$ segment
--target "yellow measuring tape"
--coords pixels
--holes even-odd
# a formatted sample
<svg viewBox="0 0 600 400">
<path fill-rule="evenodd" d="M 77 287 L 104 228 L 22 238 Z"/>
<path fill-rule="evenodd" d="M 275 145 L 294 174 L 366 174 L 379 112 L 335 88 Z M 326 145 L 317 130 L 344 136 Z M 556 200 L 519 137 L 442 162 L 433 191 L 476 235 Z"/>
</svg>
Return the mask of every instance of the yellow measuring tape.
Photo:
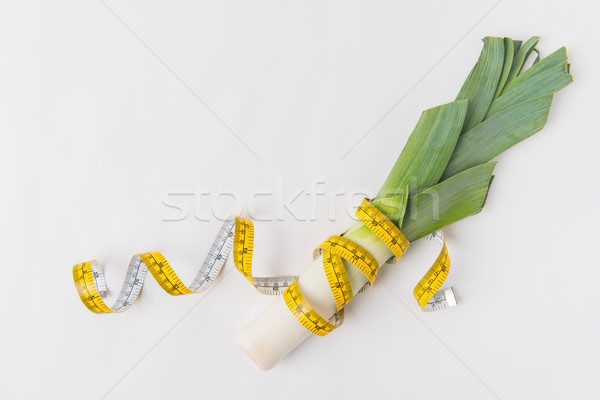
<svg viewBox="0 0 600 400">
<path fill-rule="evenodd" d="M 184 285 L 162 254 L 158 252 L 154 252 L 139 254 L 132 257 L 125 279 L 118 297 L 113 306 L 109 307 L 103 302 L 102 298 L 107 292 L 106 282 L 102 271 L 97 262 L 93 260 L 78 264 L 73 267 L 73 276 L 76 288 L 81 300 L 90 311 L 100 314 L 122 312 L 126 311 L 138 297 L 148 271 L 152 275 L 162 288 L 169 294 L 175 296 L 202 292 L 210 287 L 221 271 L 229 254 L 233 251 L 233 261 L 238 270 L 247 278 L 260 293 L 270 295 L 278 295 L 295 280 L 297 276 L 263 277 L 253 277 L 251 268 L 253 251 L 254 229 L 251 221 L 237 217 L 230 217 L 222 225 L 195 279 L 189 287 Z"/>
<path fill-rule="evenodd" d="M 107 306 L 101 298 L 107 293 L 106 283 L 100 265 L 94 260 L 75 265 L 73 269 L 74 282 L 81 301 L 90 311 L 101 314 L 123 312 L 127 310 L 137 298 L 141 290 L 148 271 L 167 293 L 175 296 L 202 292 L 212 285 L 222 269 L 228 256 L 232 252 L 234 265 L 261 294 L 278 295 L 282 293 L 286 304 L 291 312 L 304 327 L 316 335 L 324 336 L 342 324 L 344 307 L 353 298 L 353 291 L 343 261 L 348 261 L 362 272 L 368 280 L 367 286 L 373 285 L 380 268 L 375 258 L 359 245 L 342 236 L 332 236 L 315 249 L 314 258 L 322 254 L 325 273 L 336 303 L 337 313 L 327 320 L 318 314 L 303 297 L 297 284 L 297 276 L 257 277 L 252 276 L 252 260 L 254 240 L 254 228 L 251 221 L 238 217 L 230 217 L 222 225 L 200 270 L 191 285 L 185 286 L 160 252 L 152 252 L 135 255 L 131 260 L 124 283 L 117 299 L 112 307 Z M 440 231 L 425 237 L 441 247 L 439 256 L 427 273 L 415 288 L 414 295 L 422 310 L 431 311 L 456 305 L 456 301 L 451 288 L 444 290 L 440 289 L 449 272 L 450 261 L 445 241 Z M 395 225 L 365 198 L 356 212 L 358 219 L 390 249 L 394 256 L 389 262 L 396 262 L 409 247 L 409 242 Z"/>
</svg>

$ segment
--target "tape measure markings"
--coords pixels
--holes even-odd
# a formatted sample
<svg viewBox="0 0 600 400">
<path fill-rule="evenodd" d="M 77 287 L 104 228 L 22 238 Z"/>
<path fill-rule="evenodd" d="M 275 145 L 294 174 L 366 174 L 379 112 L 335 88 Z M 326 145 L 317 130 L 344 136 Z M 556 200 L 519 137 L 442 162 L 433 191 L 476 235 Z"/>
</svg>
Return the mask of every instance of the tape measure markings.
<svg viewBox="0 0 600 400">
<path fill-rule="evenodd" d="M 326 320 L 317 313 L 306 301 L 302 295 L 298 287 L 297 280 L 295 280 L 289 288 L 283 293 L 284 300 L 288 308 L 299 322 L 309 331 L 319 336 L 325 336 L 342 324 L 335 325 Z"/>
<path fill-rule="evenodd" d="M 280 295 L 296 280 L 297 276 L 293 276 L 289 275 L 290 276 L 268 277 L 253 277 L 253 283 L 255 287 L 261 294 L 270 295 Z"/>
<path fill-rule="evenodd" d="M 201 292 L 207 289 L 216 279 L 223 267 L 228 255 L 235 246 L 235 231 L 241 235 L 237 247 L 241 257 L 233 257 L 237 268 L 249 275 L 252 283 L 251 268 L 253 237 L 253 229 L 250 221 L 231 217 L 226 220 L 219 231 L 201 268 L 189 288 L 183 283 L 161 253 L 157 252 L 151 252 L 134 255 L 130 262 L 127 273 L 118 298 L 112 307 L 108 307 L 101 299 L 107 292 L 104 276 L 101 269 L 95 260 L 84 262 L 73 267 L 73 276 L 76 288 L 80 298 L 87 308 L 96 313 L 113 313 L 126 311 L 136 300 L 140 292 L 149 271 L 161 288 L 171 295 L 181 295 Z M 283 281 L 277 278 L 263 278 L 259 280 L 261 287 L 256 289 L 263 293 L 279 293 L 285 284 L 290 281 L 290 277 L 286 277 Z"/>
<path fill-rule="evenodd" d="M 450 266 L 450 260 L 445 241 L 442 235 L 443 244 L 442 249 L 435 262 L 414 289 L 413 294 L 420 306 L 422 310 L 434 296 L 438 292 L 448 275 Z M 439 238 L 434 238 L 431 239 L 439 243 Z"/>
<path fill-rule="evenodd" d="M 353 297 L 353 291 L 346 271 L 343 264 L 342 258 L 338 255 L 331 252 L 331 251 L 318 248 L 314 255 L 315 260 L 319 254 L 323 253 L 323 263 L 326 277 L 335 300 L 337 311 L 340 311 Z"/>
<path fill-rule="evenodd" d="M 194 292 L 201 292 L 207 289 L 215 281 L 225 262 L 227 257 L 231 251 L 233 244 L 232 244 L 235 226 L 235 220 L 229 217 L 223 224 L 211 246 L 209 252 L 205 258 L 202 266 L 190 288 Z"/>
<path fill-rule="evenodd" d="M 353 292 L 342 259 L 347 260 L 359 269 L 369 281 L 365 286 L 374 284 L 379 268 L 377 261 L 365 250 L 361 246 L 346 238 L 339 236 L 333 236 L 318 246 L 313 255 L 323 254 L 323 265 L 328 282 L 336 303 L 337 313 L 341 317 L 339 323 L 335 325 L 329 323 L 308 304 L 301 294 L 296 281 L 283 293 L 286 304 L 292 313 L 301 324 L 312 333 L 323 336 L 329 333 L 343 323 L 343 308 L 348 299 L 344 296 L 345 291 Z M 400 258 L 410 244 L 406 238 L 394 224 L 365 198 L 358 209 L 356 215 L 360 221 L 384 243 L 388 246 L 394 255 L 391 260 Z M 441 286 L 448 274 L 450 262 L 445 241 L 440 231 L 430 235 L 429 239 L 438 245 L 443 243 L 440 253 L 435 262 L 414 290 L 414 295 L 422 309 L 424 308 Z M 433 306 L 426 311 L 437 309 Z"/>
<path fill-rule="evenodd" d="M 301 294 L 296 281 L 284 292 L 284 300 L 289 309 L 303 327 L 316 335 L 324 336 L 343 324 L 344 307 L 349 299 L 344 294 L 353 292 L 342 259 L 347 260 L 361 271 L 368 281 L 366 285 L 372 286 L 379 270 L 379 265 L 372 255 L 359 245 L 348 239 L 341 236 L 332 236 L 316 248 L 313 254 L 314 258 L 323 252 L 323 265 L 328 282 L 336 303 L 337 312 L 334 316 L 338 322 L 334 325 L 328 322 L 313 309 L 306 301 Z M 355 214 L 363 224 L 380 238 L 386 245 L 394 247 L 393 253 L 401 255 L 403 251 L 398 242 L 403 236 L 395 225 L 388 227 L 384 221 L 388 218 L 365 199 Z M 390 233 L 385 228 L 391 228 Z M 386 244 L 386 239 L 390 244 Z"/>
<path fill-rule="evenodd" d="M 113 306 L 109 308 L 101 299 L 108 291 L 102 270 L 95 259 L 73 266 L 73 278 L 80 299 L 89 310 L 95 313 L 113 313 L 126 311 L 138 298 L 148 272 L 167 293 L 175 296 L 202 292 L 213 284 L 221 271 L 229 254 L 233 251 L 233 261 L 235 266 L 261 294 L 278 295 L 282 293 L 286 304 L 298 321 L 308 330 L 320 336 L 327 334 L 343 324 L 345 306 L 353 296 L 353 291 L 343 262 L 343 258 L 355 266 L 367 277 L 368 283 L 358 292 L 362 292 L 373 284 L 379 270 L 379 263 L 363 247 L 342 236 L 332 236 L 315 249 L 313 257 L 323 254 L 323 266 L 338 310 L 328 321 L 321 316 L 304 300 L 297 283 L 297 276 L 252 277 L 252 261 L 254 241 L 254 228 L 251 221 L 238 217 L 230 217 L 222 225 L 198 273 L 189 288 L 183 283 L 161 253 L 151 252 L 134 255 L 131 260 L 119 295 Z M 431 268 L 415 288 L 414 295 L 423 311 L 432 311 L 457 305 L 452 288 L 439 290 L 448 274 L 450 261 L 445 241 L 440 231 L 429 235 L 425 238 L 442 247 L 440 254 Z M 410 243 L 393 223 L 365 198 L 355 214 L 364 225 L 389 247 L 394 255 L 389 261 L 398 260 L 408 247 Z"/>
<path fill-rule="evenodd" d="M 234 253 L 234 263 L 238 269 L 251 284 L 253 284 L 252 276 L 251 272 L 252 268 L 252 261 L 254 230 L 252 222 L 248 220 L 239 217 L 235 217 L 236 226 L 240 226 L 240 228 L 235 230 L 233 247 Z"/>
<path fill-rule="evenodd" d="M 387 263 L 396 261 L 401 257 L 408 247 L 410 243 L 393 222 L 392 222 L 372 204 L 367 199 L 363 199 L 356 212 L 358 219 L 365 225 L 381 240 L 387 245 L 394 255 Z"/>
<path fill-rule="evenodd" d="M 341 236 L 334 235 L 329 238 L 318 247 L 321 248 L 339 256 L 356 266 L 367 278 L 372 285 L 378 272 L 379 265 L 375 258 L 362 247 L 348 239 Z"/>
</svg>

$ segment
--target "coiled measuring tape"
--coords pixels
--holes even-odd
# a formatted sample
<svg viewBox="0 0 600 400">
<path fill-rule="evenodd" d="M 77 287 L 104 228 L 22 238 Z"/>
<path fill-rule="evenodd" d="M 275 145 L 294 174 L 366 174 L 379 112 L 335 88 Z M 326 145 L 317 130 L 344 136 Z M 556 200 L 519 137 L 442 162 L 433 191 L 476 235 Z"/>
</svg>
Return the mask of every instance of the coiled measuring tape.
<svg viewBox="0 0 600 400">
<path fill-rule="evenodd" d="M 297 276 L 261 277 L 253 277 L 251 271 L 253 249 L 254 231 L 251 221 L 237 217 L 229 217 L 222 225 L 196 277 L 189 287 L 184 285 L 162 254 L 158 252 L 152 252 L 134 255 L 131 259 L 123 285 L 117 299 L 112 307 L 107 306 L 102 299 L 107 293 L 107 288 L 102 270 L 97 262 L 93 260 L 78 264 L 73 267 L 73 276 L 76 288 L 81 300 L 90 311 L 101 314 L 124 312 L 132 305 L 137 298 L 141 290 L 148 271 L 152 275 L 163 290 L 174 296 L 203 292 L 211 286 L 221 271 L 229 254 L 233 251 L 233 260 L 236 267 L 260 293 L 268 295 L 279 295 L 295 280 Z"/>
<path fill-rule="evenodd" d="M 251 221 L 240 217 L 230 217 L 222 225 L 197 275 L 191 285 L 185 286 L 160 252 L 141 253 L 132 257 L 119 295 L 112 307 L 107 306 L 102 299 L 107 293 L 107 287 L 102 270 L 97 262 L 93 260 L 78 264 L 73 267 L 73 277 L 76 289 L 83 304 L 92 312 L 101 314 L 123 312 L 130 308 L 139 295 L 148 271 L 164 291 L 174 296 L 203 292 L 213 284 L 221 271 L 228 256 L 232 253 L 233 263 L 240 272 L 260 293 L 268 295 L 283 295 L 285 302 L 292 313 L 303 326 L 314 334 L 324 336 L 342 324 L 344 307 L 353 298 L 353 291 L 342 258 L 358 268 L 368 280 L 361 292 L 373 284 L 379 270 L 378 262 L 361 246 L 342 236 L 332 236 L 320 245 L 313 254 L 315 258 L 322 254 L 325 273 L 336 303 L 337 313 L 327 320 L 322 317 L 306 302 L 297 285 L 297 276 L 257 277 L 252 276 L 252 260 L 254 240 L 254 229 Z M 432 266 L 415 288 L 414 295 L 423 311 L 432 311 L 457 305 L 452 288 L 440 290 L 449 272 L 450 260 L 443 235 L 438 231 L 425 237 L 441 247 L 440 254 Z M 388 262 L 396 262 L 409 247 L 409 242 L 395 225 L 365 198 L 356 212 L 357 218 L 390 249 L 394 255 Z"/>
</svg>

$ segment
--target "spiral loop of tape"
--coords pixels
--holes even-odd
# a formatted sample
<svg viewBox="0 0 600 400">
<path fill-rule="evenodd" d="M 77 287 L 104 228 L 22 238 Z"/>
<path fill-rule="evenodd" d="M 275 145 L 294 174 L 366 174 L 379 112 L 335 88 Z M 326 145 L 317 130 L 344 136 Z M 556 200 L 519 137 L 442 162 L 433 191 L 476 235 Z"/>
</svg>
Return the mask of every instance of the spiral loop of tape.
<svg viewBox="0 0 600 400">
<path fill-rule="evenodd" d="M 142 253 L 132 257 L 126 276 L 117 300 L 110 308 L 102 299 L 108 291 L 103 273 L 95 259 L 73 266 L 73 277 L 76 289 L 83 304 L 91 311 L 98 314 L 123 312 L 130 308 L 139 295 L 148 271 L 164 291 L 174 296 L 203 292 L 213 284 L 221 271 L 228 256 L 232 253 L 233 263 L 240 272 L 260 293 L 268 295 L 282 295 L 290 311 L 303 326 L 316 335 L 324 336 L 343 324 L 345 305 L 353 298 L 353 291 L 342 260 L 348 261 L 364 274 L 368 281 L 362 291 L 373 284 L 379 270 L 379 265 L 375 258 L 359 245 L 342 236 L 332 236 L 314 250 L 314 258 L 323 255 L 323 265 L 328 282 L 336 303 L 337 312 L 328 320 L 320 316 L 303 297 L 297 284 L 297 276 L 257 277 L 252 276 L 252 259 L 254 244 L 254 228 L 251 221 L 240 217 L 229 217 L 222 225 L 194 281 L 188 287 L 181 281 L 167 261 L 159 252 Z M 439 290 L 449 273 L 450 260 L 445 240 L 440 230 L 425 237 L 441 248 L 438 258 L 415 288 L 414 296 L 423 311 L 433 311 L 457 305 L 452 288 Z M 394 256 L 387 262 L 397 262 L 410 244 L 398 228 L 380 211 L 365 198 L 356 212 L 358 219 L 390 249 Z"/>
</svg>

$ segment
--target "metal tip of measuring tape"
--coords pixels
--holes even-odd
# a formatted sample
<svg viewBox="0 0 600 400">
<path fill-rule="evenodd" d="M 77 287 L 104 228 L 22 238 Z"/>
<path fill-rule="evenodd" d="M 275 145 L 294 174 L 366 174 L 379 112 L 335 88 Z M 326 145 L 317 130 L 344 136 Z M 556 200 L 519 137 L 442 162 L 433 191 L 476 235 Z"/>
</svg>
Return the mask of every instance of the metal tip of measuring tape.
<svg viewBox="0 0 600 400">
<path fill-rule="evenodd" d="M 452 287 L 447 288 L 439 290 L 426 305 L 423 309 L 424 312 L 438 311 L 444 309 L 453 307 L 458 305 L 456 297 Z"/>
<path fill-rule="evenodd" d="M 444 289 L 444 293 L 448 302 L 448 306 L 451 307 L 457 306 L 458 305 L 456 297 L 454 292 L 453 287 L 448 287 L 450 288 Z"/>
</svg>

